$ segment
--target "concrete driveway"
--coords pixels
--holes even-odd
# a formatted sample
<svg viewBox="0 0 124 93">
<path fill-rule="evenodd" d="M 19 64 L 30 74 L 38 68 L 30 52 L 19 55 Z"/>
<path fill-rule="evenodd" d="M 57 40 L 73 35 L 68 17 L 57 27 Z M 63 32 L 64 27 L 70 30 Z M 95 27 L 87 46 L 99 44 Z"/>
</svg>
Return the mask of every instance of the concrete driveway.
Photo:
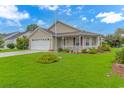
<svg viewBox="0 0 124 93">
<path fill-rule="evenodd" d="M 24 50 L 22 51 L 10 52 L 8 52 L 0 53 L 0 57 L 4 57 L 13 56 L 19 55 L 30 54 L 40 52 L 44 52 L 46 51 L 33 50 Z"/>
</svg>

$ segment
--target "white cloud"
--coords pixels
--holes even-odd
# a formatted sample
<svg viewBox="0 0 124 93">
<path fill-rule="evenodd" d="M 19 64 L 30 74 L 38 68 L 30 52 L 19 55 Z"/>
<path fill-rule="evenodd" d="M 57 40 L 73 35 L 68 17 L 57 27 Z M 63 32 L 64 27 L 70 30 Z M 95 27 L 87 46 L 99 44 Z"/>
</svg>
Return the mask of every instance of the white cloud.
<svg viewBox="0 0 124 93">
<path fill-rule="evenodd" d="M 94 19 L 89 20 L 92 22 L 94 22 Z"/>
<path fill-rule="evenodd" d="M 72 11 L 70 7 L 69 9 L 70 6 L 68 6 L 64 7 L 63 9 L 61 8 L 59 8 L 58 14 L 61 14 L 59 15 L 64 14 L 65 14 L 69 16 L 72 15 Z"/>
<path fill-rule="evenodd" d="M 69 10 L 66 10 L 66 14 L 69 15 L 73 14 L 72 13 L 71 9 L 67 9 Z"/>
<path fill-rule="evenodd" d="M 2 24 L 1 20 L 0 22 L 0 26 Z"/>
<path fill-rule="evenodd" d="M 114 23 L 124 20 L 124 15 L 123 17 L 122 13 L 108 12 L 103 12 L 105 13 L 100 13 L 95 17 L 97 18 L 101 18 L 101 22 L 103 22 L 108 24 L 112 23 L 110 24 Z"/>
<path fill-rule="evenodd" d="M 77 8 L 78 10 L 82 10 L 84 8 L 83 4 L 82 6 L 78 6 Z"/>
<path fill-rule="evenodd" d="M 60 7 L 56 5 L 40 5 L 39 8 L 41 9 L 45 9 L 53 11 L 55 11 Z"/>
<path fill-rule="evenodd" d="M 3 24 L 7 26 L 12 26 L 21 27 L 21 25 L 19 21 L 16 21 L 8 20 L 4 23 Z"/>
<path fill-rule="evenodd" d="M 80 13 L 84 11 L 82 11 L 84 7 L 82 4 L 81 6 L 77 6 L 76 9 L 75 13 Z"/>
<path fill-rule="evenodd" d="M 72 25 L 75 27 L 77 27 L 77 25 Z"/>
<path fill-rule="evenodd" d="M 21 20 L 29 18 L 29 13 L 25 12 L 27 11 L 19 12 L 19 11 L 17 7 L 15 6 L 0 6 L 0 17 L 3 18 L 11 20 Z"/>
<path fill-rule="evenodd" d="M 0 18 L 2 18 L 6 20 L 0 24 L 3 25 L 1 24 L 8 26 L 13 26 L 20 27 L 21 25 L 20 21 L 26 19 L 30 18 L 30 16 L 28 12 L 24 11 L 21 12 L 19 11 L 17 6 L 7 5 L 9 6 L 0 6 Z"/>
<path fill-rule="evenodd" d="M 24 31 L 25 29 L 21 27 L 20 29 L 19 27 L 19 31 Z"/>
<path fill-rule="evenodd" d="M 80 16 L 81 20 L 83 21 L 87 21 L 87 18 L 83 16 Z"/>
<path fill-rule="evenodd" d="M 70 8 L 72 6 L 70 5 L 66 5 L 67 8 Z"/>
<path fill-rule="evenodd" d="M 39 25 L 45 25 L 46 23 L 42 20 L 38 20 L 37 23 Z"/>
<path fill-rule="evenodd" d="M 124 8 L 120 9 L 123 11 L 124 11 Z"/>
</svg>

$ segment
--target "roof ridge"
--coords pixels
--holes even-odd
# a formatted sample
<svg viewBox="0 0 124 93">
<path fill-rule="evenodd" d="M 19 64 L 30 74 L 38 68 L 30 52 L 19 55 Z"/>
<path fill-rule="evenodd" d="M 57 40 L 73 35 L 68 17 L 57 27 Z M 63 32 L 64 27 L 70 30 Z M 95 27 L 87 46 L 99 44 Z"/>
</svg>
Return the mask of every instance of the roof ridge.
<svg viewBox="0 0 124 93">
<path fill-rule="evenodd" d="M 47 29 L 50 30 L 55 24 L 60 23 L 67 26 L 79 31 L 79 32 L 83 33 L 81 32 L 90 33 L 96 34 L 98 33 L 87 31 L 86 31 L 82 29 L 77 28 L 69 24 L 67 24 L 59 20 L 57 20 L 52 26 Z"/>
</svg>

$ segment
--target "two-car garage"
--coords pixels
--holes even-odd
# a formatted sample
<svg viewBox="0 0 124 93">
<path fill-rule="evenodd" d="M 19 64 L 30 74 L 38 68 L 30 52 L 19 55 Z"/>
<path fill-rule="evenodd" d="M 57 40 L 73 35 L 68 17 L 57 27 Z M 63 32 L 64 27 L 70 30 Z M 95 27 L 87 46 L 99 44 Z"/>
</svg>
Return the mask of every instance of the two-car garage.
<svg viewBox="0 0 124 93">
<path fill-rule="evenodd" d="M 31 49 L 34 50 L 49 50 L 50 46 L 50 40 L 48 39 L 32 39 L 31 45 Z"/>
<path fill-rule="evenodd" d="M 36 31 L 35 31 L 30 38 L 30 49 L 33 50 L 49 50 L 51 47 L 51 39 L 50 41 L 51 37 L 51 34 L 44 30 L 45 29 L 40 29 Z"/>
</svg>

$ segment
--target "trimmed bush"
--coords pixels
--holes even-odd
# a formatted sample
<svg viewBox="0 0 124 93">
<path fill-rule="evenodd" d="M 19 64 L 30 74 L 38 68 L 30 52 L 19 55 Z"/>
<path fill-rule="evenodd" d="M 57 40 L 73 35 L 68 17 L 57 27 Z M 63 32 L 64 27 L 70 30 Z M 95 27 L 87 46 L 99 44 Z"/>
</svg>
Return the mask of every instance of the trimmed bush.
<svg viewBox="0 0 124 93">
<path fill-rule="evenodd" d="M 122 48 L 122 49 L 116 52 L 115 61 L 115 62 L 120 64 L 124 64 L 124 48 Z"/>
<path fill-rule="evenodd" d="M 55 54 L 47 53 L 49 54 L 45 54 L 38 58 L 37 62 L 44 64 L 55 63 L 53 62 L 58 62 L 60 58 L 56 55 Z"/>
<path fill-rule="evenodd" d="M 63 52 L 69 53 L 70 51 L 70 49 L 66 48 L 62 50 L 64 51 Z"/>
<path fill-rule="evenodd" d="M 87 49 L 83 49 L 82 48 L 81 53 L 88 53 L 88 50 Z"/>
<path fill-rule="evenodd" d="M 62 48 L 58 48 L 58 52 L 62 52 L 64 50 Z"/>
<path fill-rule="evenodd" d="M 102 53 L 104 53 L 104 51 L 100 45 L 97 49 L 97 52 Z"/>
<path fill-rule="evenodd" d="M 111 50 L 109 45 L 105 43 L 102 44 L 102 45 L 98 47 L 97 51 L 101 53 L 105 52 L 106 51 L 110 51 Z"/>
<path fill-rule="evenodd" d="M 102 44 L 101 48 L 105 51 L 110 51 L 110 46 L 107 44 Z"/>
<path fill-rule="evenodd" d="M 0 35 L 0 48 L 3 48 L 4 46 L 4 41 L 2 37 Z"/>
<path fill-rule="evenodd" d="M 13 43 L 11 43 L 7 45 L 7 48 L 12 49 L 16 48 L 15 47 L 15 44 Z"/>
<path fill-rule="evenodd" d="M 93 48 L 89 49 L 88 53 L 91 54 L 96 54 L 97 53 L 97 49 Z"/>
</svg>

